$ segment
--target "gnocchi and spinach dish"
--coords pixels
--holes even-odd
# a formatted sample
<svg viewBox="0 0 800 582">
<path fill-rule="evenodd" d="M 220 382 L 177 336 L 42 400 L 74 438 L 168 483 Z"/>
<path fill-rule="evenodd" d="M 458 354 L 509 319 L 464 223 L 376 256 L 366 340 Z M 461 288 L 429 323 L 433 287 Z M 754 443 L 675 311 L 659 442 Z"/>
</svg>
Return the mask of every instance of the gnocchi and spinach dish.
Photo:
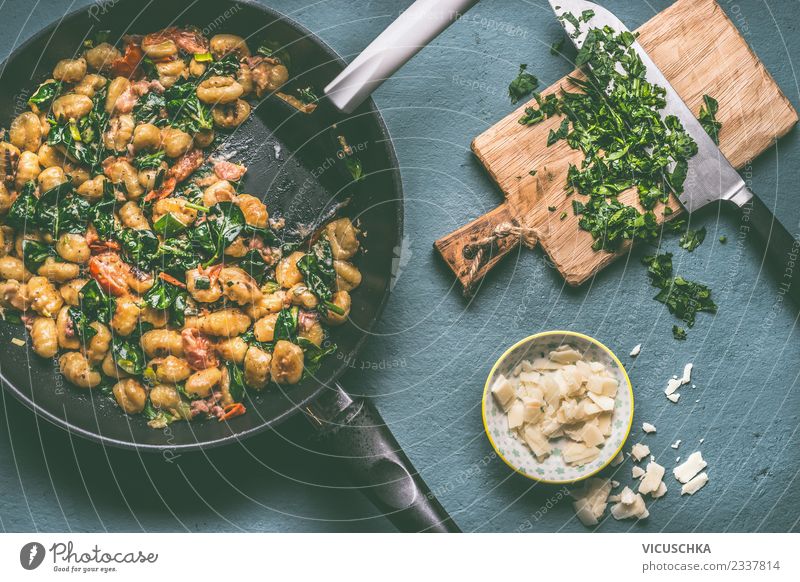
<svg viewBox="0 0 800 582">
<path fill-rule="evenodd" d="M 19 114 L 1 136 L 0 150 L 0 306 L 5 320 L 25 324 L 35 354 L 56 360 L 61 374 L 76 388 L 99 390 L 111 396 L 126 414 L 144 416 L 151 427 L 160 429 L 177 420 L 210 419 L 227 420 L 244 413 L 247 396 L 272 384 L 291 385 L 317 370 L 322 359 L 336 350 L 327 330 L 347 321 L 351 304 L 350 292 L 362 282 L 360 272 L 352 262 L 359 249 L 359 232 L 347 217 L 331 221 L 302 240 L 287 240 L 284 221 L 271 216 L 261 199 L 241 191 L 245 166 L 214 155 L 219 145 L 252 112 L 250 100 L 273 94 L 308 115 L 315 109 L 311 90 L 296 91 L 297 96 L 279 91 L 289 79 L 288 58 L 264 45 L 253 54 L 242 37 L 223 33 L 208 39 L 195 29 L 171 27 L 149 35 L 124 37 L 119 48 L 99 39 L 87 43 L 79 57 L 58 61 L 50 79 L 39 85 L 28 101 L 29 110 Z"/>
</svg>

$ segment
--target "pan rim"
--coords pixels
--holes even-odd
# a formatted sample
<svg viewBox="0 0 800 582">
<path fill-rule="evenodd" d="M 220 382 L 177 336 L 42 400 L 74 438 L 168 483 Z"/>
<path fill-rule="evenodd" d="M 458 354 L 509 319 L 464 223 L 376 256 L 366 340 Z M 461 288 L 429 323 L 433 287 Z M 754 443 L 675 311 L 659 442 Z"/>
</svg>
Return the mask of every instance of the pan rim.
<svg viewBox="0 0 800 582">
<path fill-rule="evenodd" d="M 299 412 L 304 407 L 318 397 L 323 390 L 337 383 L 348 367 L 345 361 L 333 373 L 329 383 L 319 383 L 309 396 L 296 402 L 285 411 L 247 430 L 233 433 L 217 439 L 180 444 L 160 444 L 138 443 L 109 437 L 75 425 L 38 404 L 19 389 L 0 371 L 0 382 L 3 388 L 37 416 L 64 430 L 93 442 L 121 449 L 155 453 L 170 451 L 188 452 L 215 448 L 243 440 L 274 428 Z M 365 103 L 369 111 L 363 112 L 375 122 L 382 141 L 385 141 L 390 167 L 397 174 L 392 178 L 394 199 L 398 201 L 395 219 L 395 236 L 398 241 L 402 240 L 404 225 L 404 190 L 396 151 L 387 125 L 371 96 Z M 272 8 L 263 5 L 253 0 L 237 0 L 231 4 L 243 4 L 287 24 L 322 49 L 335 62 L 343 68 L 347 64 L 340 54 L 316 34 L 295 20 Z M 29 46 L 57 29 L 60 22 L 89 12 L 91 5 L 72 11 L 47 24 L 11 51 L 0 63 L 0 74 L 4 71 L 9 61 Z M 375 313 L 368 325 L 363 330 L 350 353 L 354 356 L 360 352 L 369 332 L 380 318 L 388 301 L 391 288 L 390 282 L 385 288 L 380 299 L 375 302 Z"/>
</svg>

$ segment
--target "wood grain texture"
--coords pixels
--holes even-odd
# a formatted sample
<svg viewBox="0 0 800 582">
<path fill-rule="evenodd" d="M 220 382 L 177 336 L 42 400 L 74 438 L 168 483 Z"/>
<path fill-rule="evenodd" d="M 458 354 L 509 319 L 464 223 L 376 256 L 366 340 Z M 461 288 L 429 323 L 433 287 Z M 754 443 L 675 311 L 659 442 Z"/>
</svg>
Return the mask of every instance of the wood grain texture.
<svg viewBox="0 0 800 582">
<path fill-rule="evenodd" d="M 704 93 L 715 97 L 720 103 L 717 119 L 723 123 L 719 147 L 734 166 L 740 168 L 767 149 L 798 122 L 796 111 L 715 0 L 679 0 L 638 29 L 639 41 L 692 111 L 699 113 Z M 580 163 L 582 153 L 570 149 L 563 140 L 551 147 L 546 146 L 548 132 L 560 124 L 562 118 L 553 118 L 533 127 L 522 126 L 517 122 L 531 102 L 514 111 L 475 139 L 472 145 L 473 152 L 507 197 L 500 213 L 495 211 L 440 239 L 434 245 L 463 284 L 472 266 L 459 250 L 470 242 L 489 235 L 500 217 L 533 230 L 538 236 L 540 243 L 569 285 L 580 285 L 627 250 L 624 246 L 618 254 L 592 251 L 592 236 L 579 228 L 571 207 L 572 199 L 564 194 L 566 172 L 570 163 Z M 478 271 L 481 277 L 506 253 L 513 249 L 517 240 L 507 238 L 492 253 L 491 262 Z M 575 89 L 566 77 L 542 93 Z M 637 194 L 632 190 L 619 197 L 624 202 L 638 207 Z M 674 197 L 669 203 L 677 215 L 684 211 Z M 532 168 L 538 169 L 535 176 L 528 175 Z M 567 218 L 559 218 L 566 210 Z"/>
</svg>

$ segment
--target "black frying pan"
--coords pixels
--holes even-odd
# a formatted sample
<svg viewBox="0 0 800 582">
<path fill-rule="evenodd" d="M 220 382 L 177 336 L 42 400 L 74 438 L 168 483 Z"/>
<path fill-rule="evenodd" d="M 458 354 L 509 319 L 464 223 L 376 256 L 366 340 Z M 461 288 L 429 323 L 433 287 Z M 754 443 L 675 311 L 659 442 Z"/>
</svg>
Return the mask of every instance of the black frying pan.
<svg viewBox="0 0 800 582">
<path fill-rule="evenodd" d="M 225 150 L 248 167 L 243 190 L 263 197 L 272 215 L 283 215 L 289 224 L 318 225 L 336 211 L 355 219 L 369 235 L 363 241 L 363 250 L 356 262 L 363 275 L 362 285 L 354 292 L 350 322 L 334 331 L 333 339 L 339 346 L 338 355 L 329 357 L 315 376 L 292 387 L 271 387 L 259 395 L 250 395 L 247 414 L 226 422 L 174 423 L 169 434 L 147 427 L 143 417 L 127 417 L 115 403 L 99 393 L 72 388 L 59 377 L 56 362 L 44 360 L 9 342 L 24 333 L 21 326 L 0 322 L 0 375 L 6 388 L 26 406 L 58 426 L 103 444 L 149 451 L 188 450 L 223 445 L 256 434 L 303 409 L 334 452 L 350 464 L 356 482 L 402 531 L 459 531 L 423 483 L 375 410 L 368 403 L 352 400 L 337 383 L 380 314 L 388 296 L 394 254 L 402 234 L 402 188 L 395 155 L 383 120 L 371 100 L 346 117 L 324 102 L 312 116 L 301 114 L 275 97 L 268 97 L 255 108 L 249 120 L 226 141 Z M 0 74 L 0 124 L 5 124 L 25 109 L 26 99 L 40 82 L 49 77 L 56 62 L 79 51 L 84 41 L 102 30 L 111 30 L 109 42 L 116 42 L 125 34 L 147 33 L 174 24 L 191 24 L 202 28 L 207 36 L 228 31 L 245 37 L 253 50 L 261 39 L 272 39 L 290 56 L 290 88 L 311 86 L 320 92 L 345 66 L 335 52 L 312 33 L 276 12 L 248 2 L 224 0 L 197 2 L 121 0 L 91 5 L 51 24 L 17 49 L 3 65 Z M 365 171 L 364 179 L 355 183 L 337 156 L 336 138 L 342 133 L 357 150 Z"/>
</svg>

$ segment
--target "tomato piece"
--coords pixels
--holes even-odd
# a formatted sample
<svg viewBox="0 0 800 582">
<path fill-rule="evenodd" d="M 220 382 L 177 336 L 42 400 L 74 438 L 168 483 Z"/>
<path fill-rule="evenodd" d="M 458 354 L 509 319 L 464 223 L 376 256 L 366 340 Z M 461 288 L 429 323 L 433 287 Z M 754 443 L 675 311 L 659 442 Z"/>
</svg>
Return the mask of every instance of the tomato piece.
<svg viewBox="0 0 800 582">
<path fill-rule="evenodd" d="M 127 264 L 115 253 L 107 252 L 92 257 L 89 262 L 89 270 L 92 276 L 98 283 L 103 290 L 116 296 L 121 296 L 127 294 L 128 290 L 128 285 L 126 281 L 129 268 Z"/>
</svg>

